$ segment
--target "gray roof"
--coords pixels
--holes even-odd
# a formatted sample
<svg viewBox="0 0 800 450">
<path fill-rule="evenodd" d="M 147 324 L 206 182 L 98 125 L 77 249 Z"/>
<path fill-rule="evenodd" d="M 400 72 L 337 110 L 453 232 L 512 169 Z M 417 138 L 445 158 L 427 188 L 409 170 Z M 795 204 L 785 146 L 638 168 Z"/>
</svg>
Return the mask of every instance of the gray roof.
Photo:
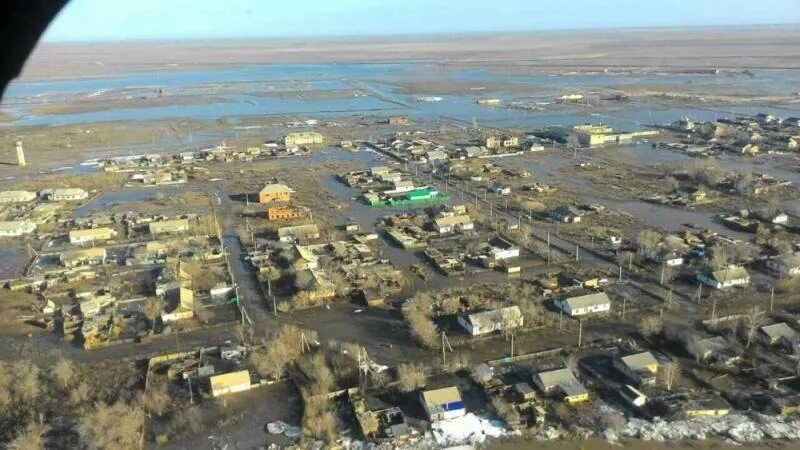
<svg viewBox="0 0 800 450">
<path fill-rule="evenodd" d="M 658 362 L 653 355 L 649 352 L 643 352 L 635 354 L 626 356 L 621 358 L 624 363 L 628 367 L 633 370 L 640 370 L 644 369 L 648 366 L 655 364 L 658 364 Z"/>
<path fill-rule="evenodd" d="M 568 368 L 559 369 L 550 371 L 540 372 L 536 374 L 544 387 L 548 388 L 556 386 L 562 386 L 572 384 L 579 384 L 578 380 Z"/>
<path fill-rule="evenodd" d="M 602 292 L 564 299 L 562 301 L 568 304 L 572 310 L 605 304 L 609 304 L 610 300 L 606 293 Z"/>
<path fill-rule="evenodd" d="M 785 323 L 781 322 L 779 323 L 763 326 L 760 330 L 771 339 L 776 340 L 781 338 L 792 339 L 796 336 L 796 332 L 790 327 Z"/>
<path fill-rule="evenodd" d="M 800 255 L 795 254 L 791 255 L 787 255 L 776 258 L 780 263 L 789 268 L 795 268 L 800 267 Z"/>
<path fill-rule="evenodd" d="M 515 305 L 494 310 L 480 312 L 467 315 L 467 319 L 473 326 L 477 326 L 482 328 L 497 323 L 503 323 L 511 325 L 521 324 L 522 320 L 521 312 L 518 306 Z"/>
<path fill-rule="evenodd" d="M 740 266 L 736 266 L 734 267 L 730 267 L 726 269 L 718 270 L 711 273 L 712 278 L 719 282 L 749 278 L 750 276 L 746 269 Z"/>
</svg>

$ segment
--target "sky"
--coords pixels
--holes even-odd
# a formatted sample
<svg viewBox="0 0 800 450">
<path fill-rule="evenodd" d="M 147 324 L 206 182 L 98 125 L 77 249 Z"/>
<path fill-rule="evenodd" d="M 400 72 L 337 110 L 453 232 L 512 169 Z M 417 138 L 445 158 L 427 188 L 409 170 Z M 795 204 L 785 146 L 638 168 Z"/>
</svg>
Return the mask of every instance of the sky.
<svg viewBox="0 0 800 450">
<path fill-rule="evenodd" d="M 800 24 L 800 0 L 419 0 L 71 0 L 49 28 L 43 40 L 51 42 L 74 41 L 163 40 L 184 39 L 234 39 L 292 37 L 364 36 L 575 29 L 776 24 Z"/>
</svg>

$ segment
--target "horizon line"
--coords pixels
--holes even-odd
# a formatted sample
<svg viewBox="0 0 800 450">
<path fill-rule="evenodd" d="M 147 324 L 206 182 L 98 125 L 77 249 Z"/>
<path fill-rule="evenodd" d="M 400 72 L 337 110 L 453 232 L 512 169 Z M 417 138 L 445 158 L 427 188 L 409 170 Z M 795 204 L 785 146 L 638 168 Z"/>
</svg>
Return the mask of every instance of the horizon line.
<svg viewBox="0 0 800 450">
<path fill-rule="evenodd" d="M 463 31 L 412 33 L 359 34 L 304 35 L 300 34 L 279 36 L 275 35 L 249 36 L 236 37 L 232 36 L 187 37 L 183 38 L 174 37 L 154 38 L 133 37 L 122 39 L 55 40 L 41 39 L 37 45 L 92 44 L 129 44 L 152 43 L 183 43 L 219 41 L 223 42 L 264 41 L 285 41 L 302 39 L 320 41 L 384 39 L 439 37 L 447 36 L 461 38 L 473 36 L 496 36 L 575 33 L 648 31 L 669 30 L 675 31 L 684 29 L 698 30 L 758 28 L 783 27 L 800 27 L 800 22 L 787 22 L 785 23 L 737 24 L 679 25 L 602 27 L 564 28 L 554 28 L 534 30 L 484 31 Z"/>
</svg>

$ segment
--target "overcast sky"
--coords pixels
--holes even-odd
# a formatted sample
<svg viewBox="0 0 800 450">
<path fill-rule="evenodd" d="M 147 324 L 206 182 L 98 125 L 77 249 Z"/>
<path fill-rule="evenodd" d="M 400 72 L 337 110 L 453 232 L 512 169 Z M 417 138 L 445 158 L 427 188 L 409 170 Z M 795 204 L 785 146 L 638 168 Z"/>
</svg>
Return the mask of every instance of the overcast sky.
<svg viewBox="0 0 800 450">
<path fill-rule="evenodd" d="M 318 36 L 353 36 L 574 29 L 669 26 L 776 24 L 800 23 L 800 0 L 461 0 L 119 0 L 72 0 L 53 23 L 45 36 L 46 41 L 82 41 L 148 39 L 184 39 Z"/>
</svg>

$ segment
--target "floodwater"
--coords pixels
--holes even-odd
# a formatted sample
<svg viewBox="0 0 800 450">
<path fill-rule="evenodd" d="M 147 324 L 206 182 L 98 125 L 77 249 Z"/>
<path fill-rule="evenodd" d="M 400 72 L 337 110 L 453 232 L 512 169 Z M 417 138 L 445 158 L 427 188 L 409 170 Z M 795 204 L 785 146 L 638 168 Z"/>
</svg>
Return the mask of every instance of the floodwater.
<svg viewBox="0 0 800 450">
<path fill-rule="evenodd" d="M 0 280 L 4 280 L 14 278 L 21 274 L 30 258 L 27 253 L 23 248 L 13 247 L 3 243 L 0 239 Z"/>
<path fill-rule="evenodd" d="M 210 120 L 258 115 L 295 115 L 320 117 L 340 115 L 402 114 L 421 119 L 447 118 L 466 124 L 474 120 L 484 125 L 526 127 L 573 124 L 602 121 L 620 129 L 668 123 L 680 117 L 704 120 L 761 112 L 769 112 L 783 117 L 800 114 L 800 105 L 752 105 L 748 106 L 706 105 L 698 107 L 665 107 L 652 102 L 632 102 L 594 111 L 590 109 L 575 111 L 530 111 L 477 105 L 475 99 L 487 94 L 508 101 L 519 100 L 530 101 L 551 100 L 564 92 L 609 88 L 622 85 L 681 84 L 745 87 L 756 86 L 786 95 L 800 86 L 800 74 L 789 71 L 761 71 L 753 77 L 740 76 L 676 75 L 653 74 L 647 75 L 508 75 L 482 69 L 429 70 L 431 63 L 406 63 L 250 65 L 233 69 L 139 74 L 11 83 L 0 110 L 17 118 L 4 126 L 18 126 L 80 124 L 100 121 L 187 118 Z M 32 107 L 69 101 L 70 97 L 113 96 L 123 90 L 154 91 L 164 89 L 168 95 L 202 95 L 221 99 L 221 103 L 146 107 L 121 107 L 110 110 L 67 114 L 31 114 Z M 520 97 L 518 93 L 501 92 L 454 95 L 429 93 L 443 98 L 437 102 L 420 102 L 415 100 L 416 95 L 403 93 L 392 85 L 392 80 L 421 78 L 433 80 L 473 81 L 477 84 L 495 82 L 522 83 L 547 94 L 539 94 L 540 98 Z M 290 95 L 286 98 L 270 97 L 275 92 L 295 94 L 346 90 L 358 90 L 369 94 L 344 98 L 320 99 L 311 95 L 306 98 Z"/>
<path fill-rule="evenodd" d="M 83 218 L 102 211 L 111 205 L 145 201 L 160 197 L 167 197 L 173 194 L 186 191 L 186 186 L 178 185 L 166 187 L 154 187 L 132 188 L 121 191 L 107 192 L 76 209 L 73 214 L 73 218 Z"/>
</svg>

